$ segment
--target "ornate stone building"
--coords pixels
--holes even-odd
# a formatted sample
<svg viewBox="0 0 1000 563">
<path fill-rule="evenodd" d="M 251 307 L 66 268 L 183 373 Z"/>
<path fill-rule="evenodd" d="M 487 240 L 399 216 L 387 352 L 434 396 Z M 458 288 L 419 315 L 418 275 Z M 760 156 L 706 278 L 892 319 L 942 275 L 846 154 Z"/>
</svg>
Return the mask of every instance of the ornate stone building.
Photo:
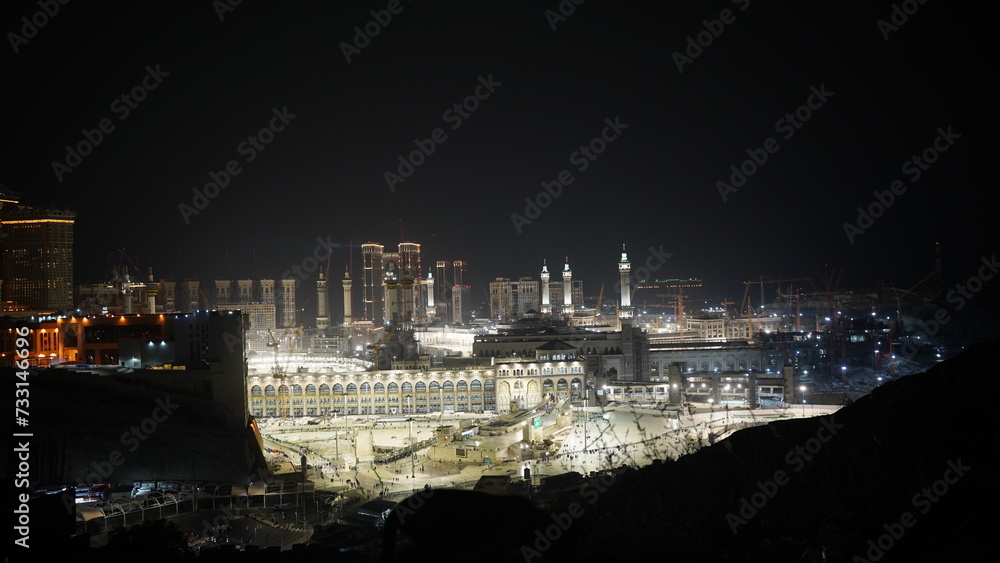
<svg viewBox="0 0 1000 563">
<path fill-rule="evenodd" d="M 585 395 L 585 363 L 573 347 L 561 342 L 554 342 L 538 347 L 530 357 L 496 358 L 492 365 L 471 369 L 398 370 L 340 373 L 330 371 L 310 372 L 302 370 L 279 377 L 264 371 L 250 373 L 246 379 L 251 414 L 258 417 L 332 416 L 417 414 L 491 411 L 502 413 L 535 406 L 547 400 L 580 402 Z"/>
</svg>

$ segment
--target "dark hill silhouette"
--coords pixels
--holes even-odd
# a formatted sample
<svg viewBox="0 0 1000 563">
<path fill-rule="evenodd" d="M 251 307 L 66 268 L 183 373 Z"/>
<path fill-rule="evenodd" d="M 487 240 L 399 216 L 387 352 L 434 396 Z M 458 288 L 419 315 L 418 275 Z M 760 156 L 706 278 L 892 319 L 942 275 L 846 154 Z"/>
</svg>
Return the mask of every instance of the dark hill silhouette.
<svg viewBox="0 0 1000 563">
<path fill-rule="evenodd" d="M 997 474 L 998 422 L 1000 342 L 978 345 L 928 371 L 892 381 L 829 417 L 783 421 L 741 431 L 720 443 L 679 459 L 626 473 L 580 518 L 581 551 L 597 559 L 622 555 L 666 557 L 673 561 L 943 561 L 972 559 L 1000 522 L 995 509 L 1000 490 Z"/>
<path fill-rule="evenodd" d="M 538 535 L 551 526 L 558 526 L 557 521 L 523 497 L 491 494 L 473 491 L 441 489 L 427 489 L 400 502 L 386 520 L 381 561 L 388 563 L 396 561 L 460 561 L 469 560 L 510 563 L 531 560 L 541 563 L 567 562 L 577 560 L 571 551 L 576 542 L 566 542 L 554 548 L 550 543 L 541 543 L 542 549 L 538 549 Z M 563 536 L 565 532 L 561 529 L 558 536 Z"/>
</svg>

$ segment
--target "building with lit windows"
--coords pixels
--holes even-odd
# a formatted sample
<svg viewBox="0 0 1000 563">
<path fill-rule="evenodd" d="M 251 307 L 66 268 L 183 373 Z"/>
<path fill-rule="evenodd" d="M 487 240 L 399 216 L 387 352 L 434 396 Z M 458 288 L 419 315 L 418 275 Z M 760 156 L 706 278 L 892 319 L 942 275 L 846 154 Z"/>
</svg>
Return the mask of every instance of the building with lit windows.
<svg viewBox="0 0 1000 563">
<path fill-rule="evenodd" d="M 0 248 L 2 252 L 2 283 L 0 287 L 3 303 L 3 310 L 8 312 L 25 311 L 53 312 L 73 307 L 73 228 L 77 212 L 63 209 L 43 208 L 18 205 L 17 199 L 0 191 Z"/>
<path fill-rule="evenodd" d="M 275 417 L 418 414 L 492 411 L 502 413 L 534 407 L 547 400 L 580 402 L 586 397 L 584 361 L 576 355 L 574 348 L 557 345 L 541 347 L 530 357 L 497 358 L 491 366 L 476 366 L 464 369 L 453 368 L 373 371 L 369 372 L 337 372 L 331 369 L 305 369 L 279 377 L 265 369 L 251 370 L 246 381 L 251 415 L 258 417 Z"/>
<path fill-rule="evenodd" d="M 490 297 L 490 319 L 501 322 L 508 322 L 516 318 L 522 317 L 529 311 L 538 310 L 540 306 L 539 291 L 539 281 L 526 277 L 513 281 L 507 278 L 498 277 L 490 285 L 489 293 Z"/>
<path fill-rule="evenodd" d="M 216 308 L 220 311 L 240 311 L 248 317 L 249 323 L 249 329 L 246 336 L 247 351 L 259 353 L 274 352 L 268 344 L 272 344 L 279 335 L 275 333 L 276 329 L 276 305 L 257 303 L 255 304 L 243 304 L 221 305 Z"/>
<path fill-rule="evenodd" d="M 237 312 L 203 311 L 199 313 L 87 317 L 44 317 L 15 323 L 8 321 L 0 327 L 0 367 L 13 367 L 16 352 L 21 349 L 16 340 L 18 328 L 27 328 L 30 354 L 29 363 L 32 368 L 54 368 L 113 377 L 127 374 L 128 380 L 151 388 L 197 396 L 225 407 L 227 420 L 236 427 L 243 428 L 248 422 L 245 382 L 247 359 L 244 338 L 250 318 Z"/>
</svg>

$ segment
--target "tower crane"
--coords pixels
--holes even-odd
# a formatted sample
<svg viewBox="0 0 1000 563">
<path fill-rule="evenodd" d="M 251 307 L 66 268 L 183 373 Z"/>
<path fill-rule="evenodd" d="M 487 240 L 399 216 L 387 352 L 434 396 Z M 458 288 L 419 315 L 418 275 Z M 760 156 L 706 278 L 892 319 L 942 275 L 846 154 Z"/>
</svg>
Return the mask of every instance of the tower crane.
<svg viewBox="0 0 1000 563">
<path fill-rule="evenodd" d="M 380 350 L 398 330 L 400 326 L 407 325 L 410 321 L 410 314 L 408 311 L 403 320 L 392 325 L 379 340 L 377 343 L 368 345 L 367 347 L 373 355 L 374 364 L 376 370 L 382 369 L 379 363 L 379 356 Z"/>
<path fill-rule="evenodd" d="M 764 286 L 771 283 L 780 284 L 787 282 L 804 281 L 812 282 L 811 278 L 804 277 L 794 278 L 766 278 L 763 276 L 758 280 L 744 281 L 745 289 L 742 301 L 739 310 L 741 312 L 747 310 L 749 289 L 750 285 L 760 285 L 760 305 L 764 305 Z"/>
<path fill-rule="evenodd" d="M 595 316 L 599 316 L 601 313 L 601 307 L 603 299 L 603 295 L 605 287 L 606 286 L 602 283 L 597 300 L 595 308 Z"/>
<path fill-rule="evenodd" d="M 293 323 L 284 329 L 280 337 L 276 338 L 272 330 L 268 329 L 269 340 L 266 344 L 266 346 L 274 349 L 274 353 L 275 364 L 272 370 L 273 375 L 279 379 L 284 379 L 285 375 L 284 367 L 279 362 L 279 350 L 282 342 L 289 343 L 288 336 L 293 328 L 300 328 L 299 319 L 302 309 L 311 301 L 308 299 L 303 303 L 303 307 L 297 311 L 293 319 Z"/>
</svg>

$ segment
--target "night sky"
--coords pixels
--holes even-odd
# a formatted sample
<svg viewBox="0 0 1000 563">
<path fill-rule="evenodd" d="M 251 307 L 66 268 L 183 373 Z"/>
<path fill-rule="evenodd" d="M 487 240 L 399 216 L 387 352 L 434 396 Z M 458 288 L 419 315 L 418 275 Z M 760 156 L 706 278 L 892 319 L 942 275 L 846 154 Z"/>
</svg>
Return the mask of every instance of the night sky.
<svg viewBox="0 0 1000 563">
<path fill-rule="evenodd" d="M 468 261 L 474 295 L 494 277 L 536 276 L 544 258 L 557 271 L 566 255 L 589 296 L 616 281 L 615 264 L 623 242 L 638 267 L 657 252 L 672 253 L 654 277 L 703 277 L 708 294 L 740 298 L 743 280 L 779 275 L 818 277 L 817 266 L 843 267 L 841 287 L 886 284 L 907 288 L 934 269 L 933 243 L 940 242 L 946 279 L 966 279 L 996 250 L 993 151 L 995 91 L 984 57 L 991 33 L 985 15 L 950 2 L 596 2 L 241 2 L 68 3 L 47 17 L 37 1 L 5 2 L 3 12 L 6 119 L 0 181 L 27 203 L 77 209 L 75 282 L 107 280 L 123 247 L 133 262 L 175 279 L 274 278 L 314 253 L 318 238 L 339 243 L 330 263 L 339 278 L 353 241 L 356 279 L 360 279 L 360 244 L 371 239 L 393 250 L 400 239 L 422 243 L 425 268 L 440 259 Z M 850 241 L 844 226 L 877 200 L 872 191 L 888 192 L 897 179 L 894 202 Z M 195 214 L 181 211 L 231 160 L 239 172 Z M 418 144 L 433 148 L 401 183 L 386 181 Z M 66 155 L 103 122 L 109 130 L 79 163 Z M 567 183 L 553 200 L 539 194 L 565 170 Z M 752 171 L 734 192 L 716 185 L 733 183 L 731 166 Z M 247 140 L 273 124 L 281 131 L 264 133 L 260 151 Z M 911 162 L 938 142 L 932 165 Z M 537 216 L 526 214 L 526 198 L 546 204 Z M 577 152 L 583 144 L 603 151 L 589 159 Z M 136 88 L 142 101 L 122 100 Z M 453 109 L 465 101 L 465 118 Z"/>
</svg>

